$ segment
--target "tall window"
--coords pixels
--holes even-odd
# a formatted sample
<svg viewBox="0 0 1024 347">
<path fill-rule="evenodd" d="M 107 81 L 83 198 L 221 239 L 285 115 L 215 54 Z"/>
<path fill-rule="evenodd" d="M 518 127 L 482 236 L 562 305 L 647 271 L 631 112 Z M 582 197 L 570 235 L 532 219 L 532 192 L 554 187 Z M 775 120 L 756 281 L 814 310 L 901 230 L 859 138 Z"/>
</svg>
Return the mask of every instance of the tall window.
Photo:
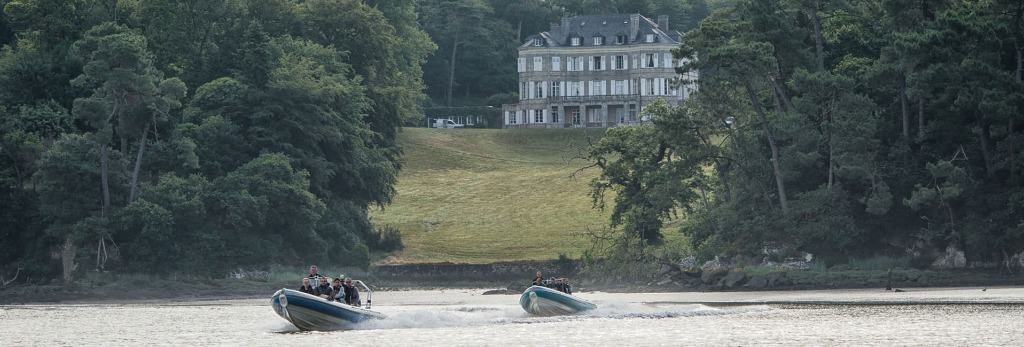
<svg viewBox="0 0 1024 347">
<path fill-rule="evenodd" d="M 646 94 L 649 95 L 655 95 L 655 79 L 651 78 L 652 79 L 647 79 L 646 85 L 647 89 Z"/>
<path fill-rule="evenodd" d="M 531 111 L 534 113 L 533 122 L 536 123 L 544 123 L 543 114 L 543 110 L 539 109 Z"/>
<path fill-rule="evenodd" d="M 551 58 L 552 60 L 552 67 L 551 71 L 560 71 L 561 67 L 560 61 L 560 57 L 556 56 L 555 56 Z"/>
<path fill-rule="evenodd" d="M 654 68 L 656 65 L 656 55 L 654 54 L 644 54 L 644 67 L 649 68 Z"/>
<path fill-rule="evenodd" d="M 567 57 L 567 71 L 584 71 L 584 57 Z"/>
<path fill-rule="evenodd" d="M 544 98 L 544 90 L 543 85 L 544 87 L 544 82 L 537 82 L 535 85 L 535 92 L 536 98 Z"/>
<path fill-rule="evenodd" d="M 541 71 L 543 70 L 542 65 L 543 67 L 543 58 L 541 57 L 534 57 L 533 60 L 533 71 Z"/>
<path fill-rule="evenodd" d="M 603 70 L 602 65 L 602 56 L 593 56 L 593 66 L 592 64 L 593 69 L 598 71 Z"/>
<path fill-rule="evenodd" d="M 624 70 L 625 68 L 626 57 L 622 55 L 618 55 L 620 56 L 615 56 L 614 70 L 615 69 L 620 70 Z"/>
<path fill-rule="evenodd" d="M 518 122 L 518 111 L 514 112 L 510 112 L 508 120 L 509 125 L 510 124 L 517 124 Z"/>
<path fill-rule="evenodd" d="M 551 91 L 550 95 L 553 97 L 557 97 L 561 96 L 561 89 L 560 82 L 556 81 L 552 81 L 551 84 Z"/>
<path fill-rule="evenodd" d="M 621 80 L 616 80 L 612 82 L 613 84 L 612 93 L 615 95 L 624 95 L 628 93 L 626 93 L 625 82 L 627 81 Z"/>
<path fill-rule="evenodd" d="M 551 123 L 560 123 L 559 115 L 558 111 L 558 107 L 552 107 L 551 110 Z"/>
<path fill-rule="evenodd" d="M 525 72 L 526 68 L 526 62 L 525 58 L 518 58 L 517 72 Z"/>
<path fill-rule="evenodd" d="M 594 36 L 593 39 L 593 45 L 598 46 L 605 44 L 602 36 Z"/>
<path fill-rule="evenodd" d="M 570 116 L 572 121 L 572 124 L 576 125 L 580 125 L 581 123 L 580 109 L 581 108 L 577 107 L 569 111 Z"/>
<path fill-rule="evenodd" d="M 591 95 L 606 95 L 605 81 L 602 81 L 596 80 L 591 82 Z"/>
<path fill-rule="evenodd" d="M 519 92 L 519 96 L 520 100 L 523 100 L 527 98 L 528 91 L 526 82 L 521 82 L 520 85 Z"/>
<path fill-rule="evenodd" d="M 573 46 L 580 46 L 581 42 L 581 38 L 579 37 L 575 37 L 575 36 L 570 38 L 570 45 Z"/>
</svg>

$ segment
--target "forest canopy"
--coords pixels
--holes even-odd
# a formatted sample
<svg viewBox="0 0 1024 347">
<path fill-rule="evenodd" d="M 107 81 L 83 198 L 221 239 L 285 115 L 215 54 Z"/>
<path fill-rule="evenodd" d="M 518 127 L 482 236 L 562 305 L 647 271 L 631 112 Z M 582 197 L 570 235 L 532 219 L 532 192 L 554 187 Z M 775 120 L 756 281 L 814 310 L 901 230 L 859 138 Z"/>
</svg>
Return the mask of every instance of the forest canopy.
<svg viewBox="0 0 1024 347">
<path fill-rule="evenodd" d="M 698 91 L 679 108 L 649 108 L 653 122 L 638 129 L 614 128 L 590 151 L 590 158 L 603 172 L 593 183 L 595 202 L 602 205 L 605 191 L 617 191 L 611 224 L 623 232 L 617 248 L 632 251 L 663 242 L 665 232 L 681 232 L 698 259 L 754 259 L 791 257 L 807 252 L 829 265 L 876 256 L 909 258 L 920 266 L 1007 266 L 1024 258 L 1024 221 L 1020 133 L 1024 122 L 1024 1 L 994 0 L 956 1 L 737 0 L 714 11 L 686 34 L 675 56 L 684 64 L 677 70 L 699 72 Z M 678 230 L 666 230 L 662 225 L 678 220 Z"/>
</svg>

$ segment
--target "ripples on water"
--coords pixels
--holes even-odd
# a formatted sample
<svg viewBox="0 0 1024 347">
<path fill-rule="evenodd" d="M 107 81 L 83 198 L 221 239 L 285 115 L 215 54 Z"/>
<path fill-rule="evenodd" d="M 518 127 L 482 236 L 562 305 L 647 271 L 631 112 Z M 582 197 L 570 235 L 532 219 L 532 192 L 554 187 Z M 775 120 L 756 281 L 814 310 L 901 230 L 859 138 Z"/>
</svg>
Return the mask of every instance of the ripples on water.
<svg viewBox="0 0 1024 347">
<path fill-rule="evenodd" d="M 601 308 L 581 315 L 557 317 L 528 317 L 517 305 L 518 296 L 481 296 L 471 291 L 448 291 L 444 292 L 380 293 L 377 302 L 390 302 L 374 309 L 389 315 L 389 319 L 364 323 L 349 331 L 327 332 L 299 332 L 272 312 L 266 300 L 208 302 L 197 305 L 57 305 L 0 307 L 0 346 L 29 345 L 267 345 L 316 344 L 358 346 L 544 345 L 622 345 L 626 346 L 707 345 L 1024 345 L 1024 297 L 1005 296 L 999 305 L 982 300 L 972 304 L 945 305 L 924 299 L 902 299 L 911 305 L 835 305 L 803 304 L 711 306 L 673 303 L 669 301 L 699 301 L 707 296 L 674 297 L 668 294 L 581 294 L 599 304 Z M 760 293 L 730 294 L 742 300 L 763 298 Z M 850 295 L 831 295 L 838 302 L 849 302 Z M 827 293 L 815 300 L 831 298 Z"/>
</svg>

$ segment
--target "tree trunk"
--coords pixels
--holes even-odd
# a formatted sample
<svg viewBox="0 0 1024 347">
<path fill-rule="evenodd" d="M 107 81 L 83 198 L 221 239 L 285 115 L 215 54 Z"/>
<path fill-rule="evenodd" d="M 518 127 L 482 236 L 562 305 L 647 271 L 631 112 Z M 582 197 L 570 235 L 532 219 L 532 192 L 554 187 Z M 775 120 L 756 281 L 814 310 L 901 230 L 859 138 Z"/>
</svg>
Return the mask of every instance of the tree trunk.
<svg viewBox="0 0 1024 347">
<path fill-rule="evenodd" d="M 906 94 L 906 81 L 905 76 L 901 76 L 901 87 L 899 92 L 900 94 L 899 96 L 901 109 L 902 127 L 902 135 L 904 139 L 909 139 L 909 123 L 910 125 L 909 115 L 908 102 Z"/>
<path fill-rule="evenodd" d="M 918 100 L 918 118 L 918 135 L 919 141 L 923 141 L 925 136 L 925 130 L 924 107 L 924 97 L 919 95 Z"/>
<path fill-rule="evenodd" d="M 1008 122 L 1008 145 L 1009 153 L 1008 164 L 1010 168 L 1010 177 L 1009 182 L 1011 186 L 1016 186 L 1018 182 L 1017 179 L 1017 165 L 1015 162 L 1016 153 L 1015 144 L 1014 123 L 1014 119 L 1011 117 Z"/>
<path fill-rule="evenodd" d="M 522 26 L 523 22 L 520 18 L 517 25 L 516 38 L 518 44 L 522 44 L 523 43 L 521 38 L 522 30 Z"/>
<path fill-rule="evenodd" d="M 1008 139 L 1009 155 L 1008 162 L 1010 169 L 1010 185 L 1015 187 L 1018 183 L 1017 172 L 1015 141 L 1015 121 L 1013 116 L 1011 115 L 1008 122 Z M 1015 43 L 1016 59 L 1016 78 L 1019 84 L 1024 84 L 1024 48 L 1019 43 Z M 1017 22 L 1019 23 L 1021 16 L 1024 11 L 1024 1 L 1021 1 L 1017 13 Z"/>
<path fill-rule="evenodd" d="M 809 10 L 807 14 L 813 26 L 816 52 L 816 62 L 818 71 L 825 71 L 824 56 L 824 40 L 821 27 L 821 19 L 819 14 L 820 8 L 820 1 L 816 0 L 814 3 L 814 8 Z"/>
<path fill-rule="evenodd" d="M 459 44 L 459 33 L 460 32 L 456 31 L 452 46 L 452 50 L 450 60 L 450 66 L 448 86 L 446 104 L 450 108 L 452 105 L 452 97 L 454 84 L 456 63 L 457 52 L 457 48 Z"/>
<path fill-rule="evenodd" d="M 65 238 L 61 251 L 62 269 L 62 277 L 64 286 L 69 286 L 73 279 L 73 272 L 76 270 L 77 266 L 74 261 L 76 256 L 76 247 L 73 242 L 70 235 Z"/>
<path fill-rule="evenodd" d="M 746 84 L 747 93 L 751 103 L 761 123 L 769 144 L 771 152 L 773 170 L 777 187 L 779 201 L 783 214 L 788 214 L 788 208 L 784 178 L 781 171 L 779 150 L 772 132 L 769 126 L 763 107 L 758 99 L 749 80 Z"/>
<path fill-rule="evenodd" d="M 992 157 L 990 150 L 991 145 L 990 144 L 991 139 L 990 130 L 990 125 L 987 120 L 983 120 L 981 124 L 980 141 L 986 172 L 986 176 L 991 179 L 994 175 L 994 169 Z"/>
<path fill-rule="evenodd" d="M 827 131 L 828 151 L 827 190 L 831 193 L 834 181 L 834 148 L 832 132 L 832 126 L 833 118 L 832 116 L 833 112 L 829 112 L 828 117 L 827 126 L 826 133 Z"/>
<path fill-rule="evenodd" d="M 100 169 L 101 173 L 101 182 L 103 199 L 102 214 L 105 217 L 109 216 L 110 202 L 110 194 L 108 174 L 109 168 L 109 164 L 108 149 L 106 144 L 100 144 L 100 159 L 101 165 Z"/>
<path fill-rule="evenodd" d="M 768 76 L 768 78 L 771 83 L 771 85 L 776 97 L 778 98 L 777 103 L 781 108 L 780 111 L 783 112 L 787 112 L 793 109 L 793 107 L 784 88 L 777 78 L 773 76 Z"/>
<path fill-rule="evenodd" d="M 130 185 L 129 203 L 134 202 L 138 196 L 138 179 L 145 148 L 148 130 L 145 126 L 139 141 L 139 147 L 137 151 L 137 155 L 132 174 Z"/>
</svg>

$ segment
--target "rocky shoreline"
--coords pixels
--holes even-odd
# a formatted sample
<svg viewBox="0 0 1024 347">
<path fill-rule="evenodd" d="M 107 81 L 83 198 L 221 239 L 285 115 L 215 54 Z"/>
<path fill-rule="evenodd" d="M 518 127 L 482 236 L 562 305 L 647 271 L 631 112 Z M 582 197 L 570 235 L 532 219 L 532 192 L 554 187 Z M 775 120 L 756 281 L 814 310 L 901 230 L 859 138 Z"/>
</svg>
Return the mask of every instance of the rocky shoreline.
<svg viewBox="0 0 1024 347">
<path fill-rule="evenodd" d="M 895 268 L 886 270 L 828 269 L 811 269 L 806 263 L 794 262 L 753 266 L 739 266 L 713 261 L 698 266 L 691 261 L 662 265 L 659 273 L 647 282 L 628 281 L 619 276 L 606 275 L 595 278 L 581 275 L 581 263 L 564 261 L 512 262 L 489 264 L 457 264 L 449 263 L 377 266 L 368 271 L 350 274 L 364 279 L 378 291 L 466 288 L 489 289 L 485 294 L 518 294 L 526 288 L 534 272 L 540 270 L 546 274 L 572 278 L 576 291 L 634 292 L 741 291 L 845 289 L 864 288 L 902 288 L 1024 285 L 1024 276 L 1021 272 L 1009 273 L 991 269 L 929 269 Z M 106 283 L 82 284 L 65 287 L 57 285 L 17 285 L 0 290 L 0 304 L 111 302 L 157 300 L 172 301 L 264 298 L 281 287 L 292 287 L 295 283 L 274 282 L 265 277 L 218 279 L 178 281 L 154 278 L 149 280 L 127 282 L 115 280 Z M 129 275 L 125 278 L 137 278 L 141 275 Z"/>
</svg>

